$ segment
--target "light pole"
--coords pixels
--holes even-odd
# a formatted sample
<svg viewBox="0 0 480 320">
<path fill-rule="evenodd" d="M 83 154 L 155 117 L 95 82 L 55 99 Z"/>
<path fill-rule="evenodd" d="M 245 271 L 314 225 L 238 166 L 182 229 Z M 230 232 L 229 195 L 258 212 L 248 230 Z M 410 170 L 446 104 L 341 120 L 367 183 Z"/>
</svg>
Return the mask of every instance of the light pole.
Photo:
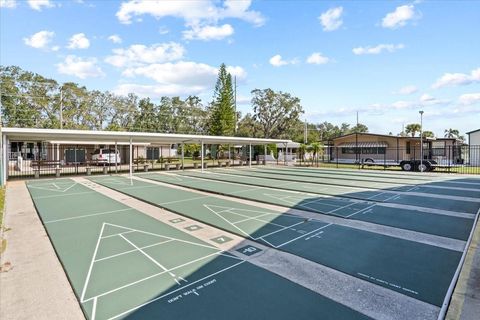
<svg viewBox="0 0 480 320">
<path fill-rule="evenodd" d="M 420 124 L 420 158 L 421 156 L 420 163 L 420 172 L 421 172 L 425 171 L 423 169 L 423 117 L 424 111 L 422 110 L 419 111 L 421 123 Z"/>
</svg>

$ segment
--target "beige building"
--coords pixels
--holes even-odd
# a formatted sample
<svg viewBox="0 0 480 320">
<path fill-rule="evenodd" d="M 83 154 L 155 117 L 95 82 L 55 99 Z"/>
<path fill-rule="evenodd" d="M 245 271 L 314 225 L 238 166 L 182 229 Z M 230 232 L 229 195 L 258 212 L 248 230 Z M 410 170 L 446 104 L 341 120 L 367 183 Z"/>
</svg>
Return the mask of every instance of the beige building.
<svg viewBox="0 0 480 320">
<path fill-rule="evenodd" d="M 333 139 L 333 146 L 330 150 L 332 160 L 338 158 L 338 162 L 351 163 L 379 163 L 398 164 L 403 160 L 417 160 L 421 159 L 420 137 L 406 137 L 376 134 L 366 133 L 352 133 Z M 423 138 L 423 156 L 424 160 L 435 160 L 439 164 L 445 165 L 462 163 L 461 147 L 462 143 L 460 140 L 452 138 Z"/>
<path fill-rule="evenodd" d="M 480 129 L 479 129 L 472 131 L 466 133 L 469 137 L 468 142 L 469 140 L 469 164 L 473 166 L 480 166 Z"/>
</svg>

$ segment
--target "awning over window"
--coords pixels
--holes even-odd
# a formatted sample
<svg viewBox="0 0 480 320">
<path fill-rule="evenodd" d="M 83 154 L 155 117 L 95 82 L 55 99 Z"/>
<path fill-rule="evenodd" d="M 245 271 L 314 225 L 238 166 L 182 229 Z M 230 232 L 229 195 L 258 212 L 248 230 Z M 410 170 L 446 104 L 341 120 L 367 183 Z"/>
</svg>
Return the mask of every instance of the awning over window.
<svg viewBox="0 0 480 320">
<path fill-rule="evenodd" d="M 339 145 L 339 147 L 353 148 L 358 147 L 364 148 L 377 147 L 388 147 L 388 144 L 385 142 L 358 142 L 358 144 L 355 142 L 347 142 L 349 143 L 344 143 Z"/>
</svg>

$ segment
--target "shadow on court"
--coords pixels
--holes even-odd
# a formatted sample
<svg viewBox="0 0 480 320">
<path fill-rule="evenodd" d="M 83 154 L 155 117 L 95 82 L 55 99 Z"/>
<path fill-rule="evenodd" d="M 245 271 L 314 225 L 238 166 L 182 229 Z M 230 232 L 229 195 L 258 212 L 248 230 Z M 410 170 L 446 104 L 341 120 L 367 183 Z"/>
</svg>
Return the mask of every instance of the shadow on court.
<svg viewBox="0 0 480 320">
<path fill-rule="evenodd" d="M 255 206 L 243 204 L 233 201 L 136 180 L 131 181 L 122 177 L 107 177 L 105 178 L 92 178 L 93 181 L 141 200 L 213 226 L 290 253 L 384 287 L 437 306 L 441 306 L 462 253 L 457 251 L 338 225 L 325 223 L 315 219 L 305 219 L 296 215 L 290 214 L 288 210 L 282 213 Z M 304 201 L 308 203 L 314 199 L 310 198 Z"/>
</svg>

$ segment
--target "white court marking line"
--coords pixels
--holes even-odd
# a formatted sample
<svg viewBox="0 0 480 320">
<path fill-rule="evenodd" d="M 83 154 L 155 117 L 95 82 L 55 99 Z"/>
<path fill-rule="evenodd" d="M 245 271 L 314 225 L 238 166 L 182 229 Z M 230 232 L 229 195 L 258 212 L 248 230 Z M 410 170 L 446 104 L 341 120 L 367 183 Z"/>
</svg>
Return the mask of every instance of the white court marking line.
<svg viewBox="0 0 480 320">
<path fill-rule="evenodd" d="M 351 206 L 356 204 L 358 204 L 354 202 L 347 205 L 343 206 L 342 206 L 330 211 L 328 211 L 328 213 L 332 213 L 337 211 Z"/>
<path fill-rule="evenodd" d="M 332 225 L 334 224 L 332 223 L 330 223 L 326 225 L 316 229 L 312 231 L 295 238 L 290 240 L 275 247 L 275 248 L 279 248 L 287 244 L 297 240 L 310 234 L 316 232 Z"/>
<path fill-rule="evenodd" d="M 117 236 L 121 234 L 126 234 L 136 232 L 134 231 L 131 230 L 127 231 L 120 233 L 110 235 L 106 236 L 103 236 L 102 239 L 112 238 L 113 237 Z"/>
<path fill-rule="evenodd" d="M 93 254 L 84 284 L 81 295 L 80 302 L 82 303 L 86 302 L 84 301 L 87 285 L 88 284 L 91 274 L 91 273 L 96 255 L 98 250 L 99 245 L 101 241 L 101 237 L 103 233 L 105 226 L 105 222 L 102 226 Z"/>
<path fill-rule="evenodd" d="M 59 194 L 43 196 L 32 197 L 34 200 L 41 199 L 51 198 L 62 197 L 77 195 L 88 194 L 98 193 L 95 191 L 83 191 L 85 192 L 69 193 L 63 194 Z M 51 191 L 53 191 L 52 189 Z"/>
<path fill-rule="evenodd" d="M 138 306 L 132 308 L 128 310 L 114 316 L 108 319 L 108 320 L 112 320 L 116 318 L 120 317 L 133 311 L 143 307 L 151 303 L 164 298 L 165 297 L 170 295 L 178 291 L 188 287 L 206 279 L 226 271 L 239 265 L 245 262 L 245 260 L 243 260 L 231 266 L 227 267 L 209 275 L 202 278 L 182 287 L 175 290 L 167 293 L 161 296 L 154 299 L 148 301 Z"/>
<path fill-rule="evenodd" d="M 138 251 L 137 249 L 134 249 L 126 251 L 120 253 L 97 259 L 94 261 L 97 262 L 102 261 L 110 259 L 123 255 L 134 252 Z M 145 249 L 156 246 L 174 241 L 175 240 L 164 240 L 166 241 L 159 242 L 141 247 L 139 248 L 141 249 Z"/>
<path fill-rule="evenodd" d="M 209 205 L 204 204 L 205 207 L 222 219 L 237 229 L 251 239 L 254 240 L 262 239 L 264 237 L 290 228 L 305 222 L 305 219 L 299 217 L 293 216 L 294 217 L 302 220 L 302 221 L 286 226 L 267 221 L 260 219 L 256 219 L 256 217 L 251 217 L 234 212 L 229 210 L 243 210 L 243 209 L 234 208 L 230 208 L 230 209 L 217 212 L 215 210 L 211 209 Z M 220 215 L 221 212 L 227 212 L 247 218 L 243 222 L 250 220 L 254 220 L 282 228 L 275 231 L 262 235 L 258 237 L 254 237 L 237 226 L 234 222 L 232 222 Z M 284 216 L 283 214 L 269 213 L 279 217 Z M 252 211 L 255 212 L 257 211 Z"/>
<path fill-rule="evenodd" d="M 107 214 L 119 212 L 132 210 L 136 210 L 132 208 L 123 208 L 125 209 L 121 209 L 108 211 L 96 213 L 85 215 L 78 216 L 66 218 L 59 219 L 47 221 L 43 223 L 46 224 L 47 224 L 59 222 L 73 220 L 85 218 L 95 216 Z"/>
<path fill-rule="evenodd" d="M 166 271 L 162 271 L 157 273 L 135 281 L 130 283 L 102 293 L 96 296 L 88 298 L 81 303 L 87 302 L 96 298 L 102 297 L 110 294 L 137 284 L 151 279 L 164 274 L 169 271 L 173 271 L 185 266 L 211 257 L 217 255 L 221 255 L 220 252 L 216 252 L 193 260 L 192 260 L 178 266 L 176 266 Z M 240 263 L 245 262 L 244 260 L 237 257 L 229 256 L 225 256 L 236 260 L 240 260 Z M 184 288 L 189 285 L 186 285 L 178 289 Z M 194 283 L 193 281 L 190 285 Z"/>
<path fill-rule="evenodd" d="M 122 234 L 118 235 L 122 238 L 136 249 L 151 261 L 171 276 L 175 282 L 179 285 L 181 285 L 181 284 L 177 279 L 175 274 L 174 274 L 170 271 L 168 271 L 168 268 L 167 268 L 157 261 L 152 257 L 146 253 L 146 252 L 129 240 L 124 236 Z"/>
<path fill-rule="evenodd" d="M 372 204 L 372 205 L 362 209 L 356 212 L 349 215 L 345 216 L 345 218 L 349 218 L 355 215 L 360 213 L 364 213 L 368 210 L 372 211 L 370 209 L 375 206 L 377 206 L 377 204 Z"/>
<path fill-rule="evenodd" d="M 92 320 L 95 320 L 96 315 L 97 299 L 96 297 L 93 301 L 92 312 Z"/>
<path fill-rule="evenodd" d="M 396 200 L 402 195 L 400 194 L 394 194 L 394 195 L 383 200 L 381 201 L 386 202 L 394 200 Z"/>
<path fill-rule="evenodd" d="M 33 185 L 27 185 L 30 187 L 34 189 L 44 190 L 46 191 L 59 192 L 64 193 L 69 190 L 73 187 L 79 183 L 74 182 L 76 183 L 74 183 L 65 189 L 61 190 L 59 186 L 54 183 L 50 184 L 51 187 L 53 185 L 56 189 L 49 188 L 45 186 L 46 187 L 40 187 Z"/>
</svg>

